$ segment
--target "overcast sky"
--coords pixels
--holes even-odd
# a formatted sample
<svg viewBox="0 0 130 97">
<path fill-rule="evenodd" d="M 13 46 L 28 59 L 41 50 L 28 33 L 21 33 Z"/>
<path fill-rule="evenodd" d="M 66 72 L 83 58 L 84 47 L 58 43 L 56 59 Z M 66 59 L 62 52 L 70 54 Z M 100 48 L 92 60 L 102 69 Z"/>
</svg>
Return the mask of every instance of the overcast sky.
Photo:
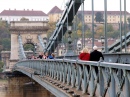
<svg viewBox="0 0 130 97">
<path fill-rule="evenodd" d="M 64 9 L 65 3 L 69 0 L 0 0 L 0 12 L 4 10 L 4 9 L 8 10 L 10 8 L 12 10 L 16 9 L 19 10 L 27 9 L 32 10 L 32 9 L 35 10 L 41 10 L 46 13 L 48 13 L 54 6 L 58 6 L 60 9 Z M 110 11 L 118 11 L 120 10 L 120 6 L 118 5 L 120 5 L 119 1 L 121 0 L 107 0 L 108 5 L 107 8 Z M 104 0 L 94 0 L 94 10 L 103 10 L 104 8 Z M 85 0 L 85 10 L 91 10 L 91 0 Z M 126 0 L 127 4 L 126 2 L 127 5 L 126 8 L 128 12 L 130 12 L 130 8 L 129 3 L 130 5 L 130 0 Z M 124 0 L 122 0 L 122 10 L 124 10 Z"/>
</svg>

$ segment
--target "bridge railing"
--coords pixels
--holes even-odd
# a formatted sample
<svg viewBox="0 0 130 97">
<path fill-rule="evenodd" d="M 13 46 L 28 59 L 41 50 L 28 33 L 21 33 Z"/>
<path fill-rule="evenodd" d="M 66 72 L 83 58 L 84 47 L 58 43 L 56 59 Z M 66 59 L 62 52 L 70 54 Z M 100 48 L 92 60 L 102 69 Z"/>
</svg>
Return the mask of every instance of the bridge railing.
<svg viewBox="0 0 130 97">
<path fill-rule="evenodd" d="M 21 68 L 22 67 L 30 69 L 32 69 L 36 72 L 40 74 L 42 78 L 42 76 L 49 77 L 53 80 L 59 81 L 67 86 L 71 86 L 71 88 L 75 88 L 78 91 L 82 91 L 82 93 L 88 93 L 92 96 L 97 95 L 95 96 L 102 97 L 130 97 L 130 92 L 129 94 L 130 86 L 130 65 L 128 64 L 113 63 L 103 62 L 82 61 L 80 60 L 61 59 L 57 59 L 51 60 L 53 59 L 49 59 L 47 60 L 29 60 L 21 61 L 16 64 L 14 69 L 17 70 Z"/>
</svg>

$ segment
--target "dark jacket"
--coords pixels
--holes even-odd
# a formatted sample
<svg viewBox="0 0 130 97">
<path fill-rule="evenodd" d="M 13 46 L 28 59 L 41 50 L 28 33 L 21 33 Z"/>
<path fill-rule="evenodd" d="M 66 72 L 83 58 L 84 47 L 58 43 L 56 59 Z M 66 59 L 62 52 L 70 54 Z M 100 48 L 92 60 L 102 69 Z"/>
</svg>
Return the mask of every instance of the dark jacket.
<svg viewBox="0 0 130 97">
<path fill-rule="evenodd" d="M 95 50 L 94 51 L 90 53 L 90 61 L 99 61 L 100 59 L 101 56 L 104 61 L 104 59 L 103 54 L 99 51 Z"/>
<path fill-rule="evenodd" d="M 43 55 L 38 55 L 40 56 L 36 57 L 42 59 L 43 57 Z"/>
</svg>

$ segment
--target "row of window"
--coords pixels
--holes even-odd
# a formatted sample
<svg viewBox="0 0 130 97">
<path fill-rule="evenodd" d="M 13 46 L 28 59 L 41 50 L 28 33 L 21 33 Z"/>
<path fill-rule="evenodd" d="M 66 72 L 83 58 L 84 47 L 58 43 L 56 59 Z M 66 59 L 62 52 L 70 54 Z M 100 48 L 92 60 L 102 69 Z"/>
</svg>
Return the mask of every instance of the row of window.
<svg viewBox="0 0 130 97">
<path fill-rule="evenodd" d="M 20 21 L 22 19 L 20 18 L 0 18 L 1 20 L 10 21 Z M 45 21 L 49 19 L 45 18 L 31 18 L 28 20 L 33 21 Z"/>
<path fill-rule="evenodd" d="M 120 18 L 120 16 L 106 16 L 111 18 L 113 18 L 111 17 L 116 18 L 116 17 Z M 90 18 L 93 16 L 85 16 L 87 19 L 89 17 Z M 123 19 L 123 16 L 122 17 Z M 127 15 L 127 17 L 128 17 L 128 16 Z"/>
<path fill-rule="evenodd" d="M 119 23 L 120 21 L 119 20 L 117 21 L 113 20 L 115 19 L 111 20 L 112 19 L 106 21 L 113 23 L 111 22 L 115 23 Z M 92 20 L 90 19 L 87 20 L 87 18 L 85 22 L 92 23 Z M 123 21 L 122 20 L 122 22 L 123 22 Z"/>
<path fill-rule="evenodd" d="M 85 20 L 88 21 L 93 21 L 90 19 L 86 20 L 88 19 Z M 106 20 L 108 21 L 112 21 L 111 18 L 110 20 Z M 114 18 L 113 21 L 115 21 Z"/>
</svg>

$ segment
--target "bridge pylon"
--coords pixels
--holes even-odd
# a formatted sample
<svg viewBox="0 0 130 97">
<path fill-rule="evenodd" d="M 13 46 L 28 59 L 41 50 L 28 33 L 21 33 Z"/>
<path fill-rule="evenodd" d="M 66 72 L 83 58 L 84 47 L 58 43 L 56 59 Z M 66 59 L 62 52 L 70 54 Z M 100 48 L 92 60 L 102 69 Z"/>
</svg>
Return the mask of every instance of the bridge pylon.
<svg viewBox="0 0 130 97">
<path fill-rule="evenodd" d="M 18 36 L 20 35 L 21 37 L 21 41 L 23 48 L 25 44 L 32 44 L 34 49 L 35 49 L 36 44 L 37 46 L 36 51 L 40 52 L 44 51 L 43 50 L 38 39 L 38 35 L 40 35 L 42 39 L 46 37 L 47 37 L 48 26 L 48 22 L 46 21 L 42 22 L 44 21 L 14 21 L 12 22 L 11 23 L 10 29 L 11 35 L 11 45 L 10 60 L 9 59 L 10 63 L 9 68 L 11 69 L 14 65 L 15 63 L 19 61 L 20 57 L 19 52 L 19 48 L 20 44 L 18 40 Z M 28 51 L 23 50 L 25 51 L 24 52 L 26 56 L 28 55 Z M 32 52 L 34 52 L 33 50 Z"/>
</svg>

